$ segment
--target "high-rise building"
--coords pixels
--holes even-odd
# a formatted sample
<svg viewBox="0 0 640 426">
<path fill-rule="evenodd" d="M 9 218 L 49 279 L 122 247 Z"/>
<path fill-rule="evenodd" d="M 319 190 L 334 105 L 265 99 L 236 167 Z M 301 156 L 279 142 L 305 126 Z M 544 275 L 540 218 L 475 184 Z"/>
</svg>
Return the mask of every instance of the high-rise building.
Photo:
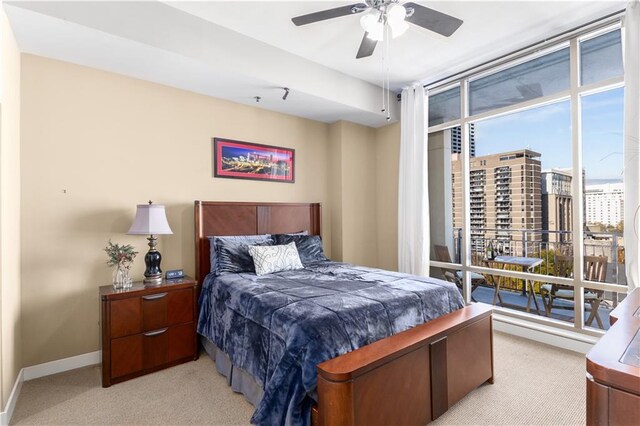
<svg viewBox="0 0 640 426">
<path fill-rule="evenodd" d="M 472 250 L 482 253 L 489 244 L 502 247 L 506 254 L 523 247 L 521 242 L 512 245 L 512 241 L 541 241 L 541 232 L 526 232 L 534 230 L 539 231 L 542 227 L 541 196 L 541 154 L 527 149 L 476 157 L 470 160 L 470 226 Z M 463 202 L 462 185 L 462 163 L 460 154 L 452 154 L 453 221 L 454 228 L 462 227 L 462 206 Z"/>
<path fill-rule="evenodd" d="M 622 182 L 617 183 L 597 184 L 589 184 L 585 185 L 585 217 L 587 224 L 601 224 L 611 226 L 616 226 L 623 220 L 624 202 L 624 186 Z"/>
<path fill-rule="evenodd" d="M 553 243 L 566 242 L 571 241 L 572 222 L 573 218 L 572 195 L 572 175 L 570 170 L 554 169 L 541 171 L 541 191 L 542 213 L 542 229 L 549 231 L 542 234 L 542 240 Z"/>
<path fill-rule="evenodd" d="M 460 154 L 462 151 L 462 135 L 461 126 L 451 128 L 451 150 L 452 154 Z M 470 122 L 469 127 L 469 137 L 470 157 L 475 157 L 476 150 L 475 149 L 475 124 Z"/>
</svg>

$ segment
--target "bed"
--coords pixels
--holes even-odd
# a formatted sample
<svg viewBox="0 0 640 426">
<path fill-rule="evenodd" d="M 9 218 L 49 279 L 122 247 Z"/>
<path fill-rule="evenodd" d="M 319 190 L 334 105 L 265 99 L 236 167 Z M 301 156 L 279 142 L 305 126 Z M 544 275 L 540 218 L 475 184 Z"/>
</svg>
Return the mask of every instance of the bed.
<svg viewBox="0 0 640 426">
<path fill-rule="evenodd" d="M 202 288 L 199 332 L 207 352 L 215 359 L 218 370 L 237 383 L 234 389 L 242 392 L 257 407 L 252 421 L 258 424 L 425 424 L 438 417 L 468 393 L 485 382 L 493 382 L 491 308 L 479 305 L 463 306 L 457 287 L 448 282 L 328 261 L 306 264 L 304 269 L 257 277 L 249 273 L 209 275 L 211 265 L 209 236 L 283 234 L 306 230 L 312 235 L 320 235 L 320 204 L 202 202 L 195 201 L 196 277 Z"/>
</svg>

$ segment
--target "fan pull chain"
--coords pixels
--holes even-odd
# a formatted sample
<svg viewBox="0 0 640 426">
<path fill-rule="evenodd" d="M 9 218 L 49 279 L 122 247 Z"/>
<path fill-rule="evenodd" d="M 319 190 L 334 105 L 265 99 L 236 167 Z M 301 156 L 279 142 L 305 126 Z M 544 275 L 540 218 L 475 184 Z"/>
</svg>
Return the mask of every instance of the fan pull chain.
<svg viewBox="0 0 640 426">
<path fill-rule="evenodd" d="M 390 51 L 391 53 L 390 44 L 390 28 L 388 24 L 386 27 L 386 48 L 387 52 L 386 75 L 386 106 L 387 104 L 386 113 L 386 120 L 390 122 L 390 66 L 391 62 Z"/>
<path fill-rule="evenodd" d="M 383 44 L 382 55 L 382 94 L 381 92 L 382 97 L 381 99 L 382 103 L 382 107 L 381 112 L 385 113 L 386 111 L 385 98 L 385 72 L 384 74 L 385 69 L 385 65 L 386 57 L 387 53 L 384 45 Z M 384 32 L 386 29 L 386 23 L 385 26 L 383 30 Z M 383 32 L 383 39 L 385 38 L 385 34 Z"/>
<path fill-rule="evenodd" d="M 391 36 L 390 31 L 390 26 L 385 22 L 383 30 L 382 63 L 382 107 L 381 112 L 386 113 L 386 120 L 390 121 L 391 118 L 390 113 L 390 65 L 391 61 L 390 54 L 390 40 Z"/>
</svg>

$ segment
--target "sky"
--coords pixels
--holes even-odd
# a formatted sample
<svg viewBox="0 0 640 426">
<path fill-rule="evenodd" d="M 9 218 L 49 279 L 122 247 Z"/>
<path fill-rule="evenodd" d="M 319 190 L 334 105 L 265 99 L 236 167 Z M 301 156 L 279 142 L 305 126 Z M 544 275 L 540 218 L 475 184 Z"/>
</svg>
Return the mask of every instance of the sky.
<svg viewBox="0 0 640 426">
<path fill-rule="evenodd" d="M 270 149 L 261 150 L 260 148 L 252 149 L 243 148 L 227 146 L 223 146 L 222 149 L 223 156 L 228 157 L 232 157 L 247 156 L 251 153 L 256 153 L 262 155 L 272 156 L 276 160 L 287 161 L 291 160 L 288 153 L 276 150 L 268 150 Z"/>
<path fill-rule="evenodd" d="M 476 156 L 484 155 L 526 148 L 541 153 L 542 169 L 572 167 L 570 102 L 567 100 L 560 102 L 475 123 L 476 137 Z M 582 102 L 583 164 L 587 183 L 601 181 L 621 181 L 623 177 L 622 135 L 623 129 L 623 87 L 583 97 Z"/>
</svg>

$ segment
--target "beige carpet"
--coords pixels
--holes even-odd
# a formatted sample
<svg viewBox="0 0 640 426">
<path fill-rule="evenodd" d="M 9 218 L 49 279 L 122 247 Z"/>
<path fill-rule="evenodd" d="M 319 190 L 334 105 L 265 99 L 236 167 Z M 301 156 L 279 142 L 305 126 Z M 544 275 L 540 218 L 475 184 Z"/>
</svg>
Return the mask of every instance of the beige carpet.
<svg viewBox="0 0 640 426">
<path fill-rule="evenodd" d="M 100 369 L 96 366 L 84 368 L 24 383 L 11 424 L 126 424 L 248 424 L 253 408 L 241 395 L 233 393 L 227 386 L 224 378 L 216 373 L 214 363 L 205 355 L 196 362 L 192 362 L 103 389 L 100 385 Z M 585 424 L 585 363 L 583 355 L 558 349 L 501 333 L 495 333 L 495 384 L 481 386 L 432 424 L 443 425 L 538 425 Z"/>
</svg>

